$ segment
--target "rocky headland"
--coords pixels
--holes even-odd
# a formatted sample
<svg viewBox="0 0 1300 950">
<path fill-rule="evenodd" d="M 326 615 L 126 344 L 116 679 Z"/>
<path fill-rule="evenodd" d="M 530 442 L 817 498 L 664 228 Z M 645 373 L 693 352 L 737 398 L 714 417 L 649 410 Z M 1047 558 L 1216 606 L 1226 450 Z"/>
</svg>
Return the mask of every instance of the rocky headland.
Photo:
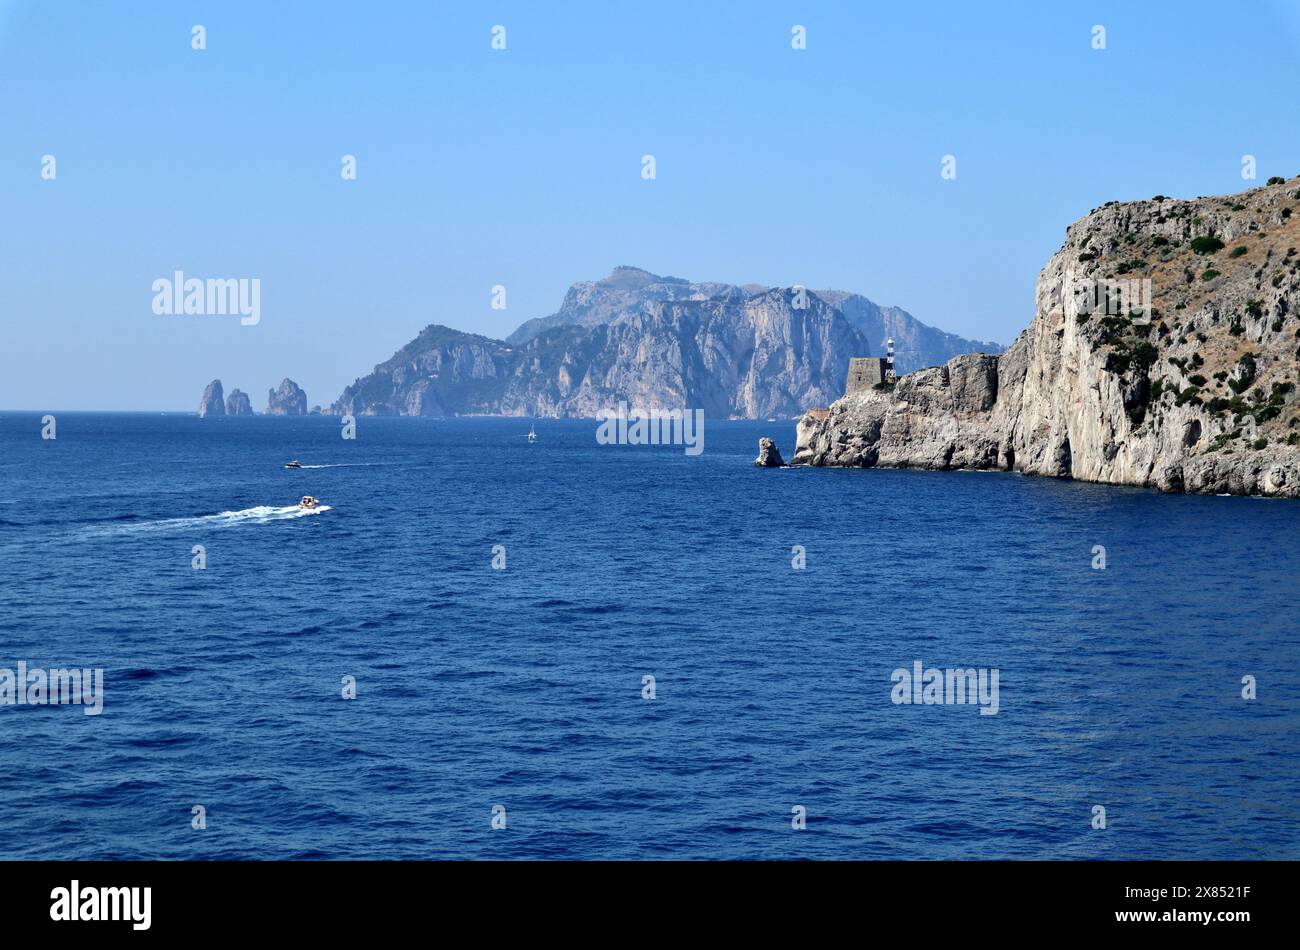
<svg viewBox="0 0 1300 950">
<path fill-rule="evenodd" d="M 839 399 L 826 412 L 805 414 L 797 429 L 795 465 L 1003 470 L 1184 492 L 1300 497 L 1300 374 L 1300 179 L 1274 179 L 1265 186 L 1232 196 L 1108 203 L 1067 228 L 1066 241 L 1038 276 L 1034 320 L 1004 354 L 971 353 Z M 1141 280 L 1150 280 L 1150 298 L 1142 300 Z"/>
</svg>

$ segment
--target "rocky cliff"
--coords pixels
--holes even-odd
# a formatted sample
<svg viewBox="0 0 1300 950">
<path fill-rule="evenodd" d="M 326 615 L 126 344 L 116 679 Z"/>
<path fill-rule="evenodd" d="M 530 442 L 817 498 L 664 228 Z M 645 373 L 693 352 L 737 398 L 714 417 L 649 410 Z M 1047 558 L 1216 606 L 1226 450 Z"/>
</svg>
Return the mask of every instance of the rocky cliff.
<svg viewBox="0 0 1300 950">
<path fill-rule="evenodd" d="M 610 323 L 649 304 L 679 301 L 704 301 L 719 298 L 744 299 L 773 289 L 761 284 L 735 285 L 716 282 L 694 282 L 675 277 L 662 277 L 635 267 L 619 266 L 603 280 L 578 282 L 570 287 L 559 310 L 550 316 L 527 321 L 506 339 L 509 344 L 520 345 L 549 329 L 564 326 L 596 326 Z M 862 295 L 839 290 L 813 290 L 814 295 L 842 312 L 852 326 L 863 335 L 870 349 L 849 356 L 884 355 L 888 338 L 895 340 L 896 366 L 901 373 L 943 362 L 955 355 L 976 350 L 1001 353 L 1002 347 L 995 343 L 969 340 L 929 327 L 901 308 L 881 306 Z"/>
<path fill-rule="evenodd" d="M 225 402 L 225 414 L 230 415 L 243 415 L 250 416 L 254 414 L 249 396 L 237 388 L 232 390 Z"/>
<path fill-rule="evenodd" d="M 689 281 L 622 266 L 604 280 L 574 283 L 556 315 L 527 322 L 503 342 L 435 325 L 346 389 L 331 411 L 358 414 L 449 415 L 486 414 L 593 417 L 623 402 L 640 411 L 703 409 L 711 417 L 793 416 L 810 403 L 827 403 L 841 391 L 849 358 L 872 353 L 872 345 L 840 310 L 814 291 Z M 900 328 L 908 322 L 945 338 L 899 311 L 893 315 Z M 855 297 L 860 309 L 871 302 Z"/>
<path fill-rule="evenodd" d="M 299 416 L 307 414 L 307 398 L 305 392 L 291 379 L 285 378 L 277 389 L 268 390 L 268 405 L 266 411 L 266 415 L 278 415 Z"/>
<path fill-rule="evenodd" d="M 332 410 L 357 414 L 449 415 L 482 414 L 595 417 L 622 402 L 639 411 L 702 409 L 711 417 L 793 416 L 809 401 L 829 401 L 839 390 L 849 357 L 863 352 L 867 344 L 840 313 L 812 294 L 798 300 L 791 289 L 763 291 L 750 295 L 737 288 L 716 298 L 652 300 L 607 322 L 552 326 L 516 345 L 433 326 L 368 375 L 347 388 Z"/>
<path fill-rule="evenodd" d="M 442 417 L 457 415 L 497 414 L 501 396 L 518 360 L 517 351 L 503 342 L 432 324 L 386 361 L 377 365 L 372 373 L 347 387 L 329 411 L 341 414 L 363 415 L 400 415 Z"/>
<path fill-rule="evenodd" d="M 219 379 L 214 379 L 204 390 L 198 410 L 198 414 L 200 418 L 212 415 L 225 415 L 225 406 L 222 383 Z"/>
<path fill-rule="evenodd" d="M 1300 333 L 1300 180 L 1271 179 L 1268 185 L 1235 196 L 1179 200 L 1159 196 L 1149 201 L 1107 204 L 1069 227 L 1064 245 L 1041 272 L 1036 289 L 1036 314 L 1028 329 L 1002 354 L 972 354 L 902 377 L 893 388 L 858 393 L 837 401 L 823 419 L 807 416 L 799 425 L 795 464 L 993 469 L 1179 491 L 1300 497 L 1300 408 L 1297 403 Z M 1130 281 L 1151 280 L 1148 298 Z"/>
</svg>

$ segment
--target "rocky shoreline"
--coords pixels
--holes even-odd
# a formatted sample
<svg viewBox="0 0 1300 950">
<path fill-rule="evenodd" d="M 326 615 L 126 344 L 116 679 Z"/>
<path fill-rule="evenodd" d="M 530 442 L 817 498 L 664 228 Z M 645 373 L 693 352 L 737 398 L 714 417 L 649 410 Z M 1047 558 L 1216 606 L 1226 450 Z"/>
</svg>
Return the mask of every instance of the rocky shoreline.
<svg viewBox="0 0 1300 950">
<path fill-rule="evenodd" d="M 1034 321 L 1003 354 L 970 354 L 900 377 L 896 384 L 847 395 L 823 411 L 806 414 L 798 425 L 793 465 L 1001 470 L 1179 492 L 1300 498 L 1300 407 L 1297 403 L 1300 361 L 1300 181 L 1299 177 L 1237 195 L 1184 201 L 1166 198 L 1103 206 L 1067 229 L 1067 241 L 1039 275 Z M 1091 288 L 1105 286 L 1107 295 L 1136 278 L 1150 280 L 1149 310 L 1128 303 L 1116 308 L 1109 296 L 1099 311 Z"/>
</svg>

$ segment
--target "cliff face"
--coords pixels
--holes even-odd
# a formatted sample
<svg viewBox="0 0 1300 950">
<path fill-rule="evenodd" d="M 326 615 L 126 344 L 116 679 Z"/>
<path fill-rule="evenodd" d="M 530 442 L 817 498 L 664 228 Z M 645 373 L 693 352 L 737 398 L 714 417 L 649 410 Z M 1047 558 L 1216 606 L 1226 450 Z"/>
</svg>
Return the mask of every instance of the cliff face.
<svg viewBox="0 0 1300 950">
<path fill-rule="evenodd" d="M 815 292 L 686 280 L 655 275 L 637 268 L 619 267 L 606 279 L 574 283 L 556 314 L 526 322 L 504 342 L 433 325 L 391 358 L 348 387 L 330 410 L 337 413 L 445 416 L 467 414 L 595 417 L 623 402 L 640 411 L 704 409 L 709 416 L 753 418 L 796 414 L 809 403 L 827 402 L 840 392 L 849 358 L 873 353 L 873 345 L 836 306 Z M 926 327 L 901 310 L 882 309 L 860 296 L 828 291 L 860 317 L 866 327 L 884 334 L 874 352 L 883 352 L 885 336 L 896 335 L 909 359 L 920 361 L 946 357 L 965 341 Z"/>
<path fill-rule="evenodd" d="M 1183 201 L 1165 198 L 1104 206 L 1068 228 L 1066 243 L 1041 272 L 1036 289 L 1036 314 L 1029 328 L 1001 355 L 970 355 L 903 377 L 892 391 L 869 391 L 839 400 L 823 420 L 807 418 L 800 424 L 795 462 L 824 465 L 1015 469 L 1026 473 L 1191 492 L 1300 496 L 1300 416 L 1296 388 L 1300 363 L 1300 251 L 1300 178 L 1232 196 Z M 1134 288 L 1108 282 L 1149 279 L 1154 309 L 1148 317 L 1135 307 Z M 1112 302 L 1123 289 L 1129 297 L 1118 307 Z"/>
<path fill-rule="evenodd" d="M 304 391 L 291 379 L 285 378 L 277 389 L 268 390 L 268 405 L 266 411 L 266 415 L 280 415 L 299 416 L 307 414 L 307 398 Z"/>
<path fill-rule="evenodd" d="M 348 387 L 332 409 L 338 413 L 419 415 L 483 414 L 596 417 L 623 401 L 638 411 L 702 409 L 712 417 L 794 415 L 809 401 L 828 401 L 839 391 L 849 357 L 863 352 L 867 344 L 840 313 L 812 294 L 799 300 L 789 288 L 748 294 L 740 288 L 734 288 L 710 299 L 652 300 L 613 319 L 583 324 L 551 326 L 517 346 L 432 325 L 372 373 Z"/>
<path fill-rule="evenodd" d="M 566 326 L 592 327 L 611 323 L 650 304 L 725 299 L 740 301 L 773 289 L 762 285 L 736 285 L 714 282 L 694 282 L 674 277 L 662 277 L 637 268 L 622 266 L 602 280 L 577 282 L 569 289 L 559 310 L 553 315 L 526 321 L 505 342 L 519 346 L 550 329 Z M 968 340 L 930 327 L 898 307 L 881 307 L 863 295 L 837 290 L 811 291 L 824 302 L 841 311 L 851 325 L 862 334 L 869 348 L 850 356 L 884 355 L 888 338 L 895 340 L 896 366 L 901 373 L 922 367 L 939 364 L 956 355 L 976 350 L 1001 353 L 1002 347 L 995 343 Z"/>
<path fill-rule="evenodd" d="M 330 409 L 334 413 L 358 415 L 402 415 L 440 417 L 462 414 L 495 414 L 504 388 L 517 358 L 515 351 L 502 342 L 432 324 L 386 361 L 376 366 L 373 372 L 348 386 Z"/>
<path fill-rule="evenodd" d="M 237 388 L 232 390 L 226 400 L 224 412 L 228 415 L 246 415 L 250 416 L 254 414 L 251 405 L 251 400 L 247 394 Z"/>
<path fill-rule="evenodd" d="M 222 383 L 217 378 L 207 385 L 202 396 L 197 415 L 202 418 L 210 415 L 225 415 L 225 407 Z"/>
<path fill-rule="evenodd" d="M 772 290 L 747 298 L 735 294 L 704 301 L 656 302 L 607 324 L 588 327 L 568 327 L 548 331 L 526 344 L 501 401 L 502 413 L 594 417 L 624 401 L 638 412 L 701 409 L 710 417 L 794 416 L 807 401 L 829 400 L 838 390 L 849 356 L 867 345 L 839 313 L 811 294 L 805 307 L 797 307 L 791 290 Z"/>
</svg>

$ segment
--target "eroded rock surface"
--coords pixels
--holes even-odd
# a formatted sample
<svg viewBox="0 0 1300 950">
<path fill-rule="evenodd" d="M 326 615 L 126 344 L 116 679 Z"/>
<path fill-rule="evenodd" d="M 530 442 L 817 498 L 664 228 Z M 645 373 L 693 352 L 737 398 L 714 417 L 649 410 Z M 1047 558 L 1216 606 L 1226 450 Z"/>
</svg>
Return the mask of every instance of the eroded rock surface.
<svg viewBox="0 0 1300 950">
<path fill-rule="evenodd" d="M 1035 318 L 1003 354 L 970 354 L 903 376 L 892 390 L 869 390 L 842 398 L 819 420 L 806 414 L 799 424 L 794 464 L 1014 470 L 1032 474 L 1182 491 L 1300 497 L 1300 373 L 1300 178 L 1235 195 L 1186 201 L 1166 198 L 1103 206 L 1068 228 L 1066 242 L 1039 275 Z M 1114 295 L 1132 280 L 1150 279 L 1153 311 L 1143 312 L 1132 285 L 1122 306 L 1113 306 Z"/>
</svg>

